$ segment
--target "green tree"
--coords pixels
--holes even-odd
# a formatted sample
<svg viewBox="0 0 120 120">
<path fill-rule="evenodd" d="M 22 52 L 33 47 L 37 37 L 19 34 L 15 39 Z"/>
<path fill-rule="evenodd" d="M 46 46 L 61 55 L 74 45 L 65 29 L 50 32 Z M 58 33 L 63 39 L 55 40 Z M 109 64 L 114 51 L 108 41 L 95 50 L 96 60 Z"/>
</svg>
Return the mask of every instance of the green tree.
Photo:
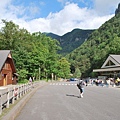
<svg viewBox="0 0 120 120">
<path fill-rule="evenodd" d="M 28 76 L 25 76 L 29 73 L 24 69 L 20 69 L 22 70 L 18 71 L 19 76 L 19 80 L 20 84 L 22 82 L 26 82 L 29 81 L 25 78 Z"/>
<path fill-rule="evenodd" d="M 81 76 L 81 72 L 79 68 L 77 67 L 75 70 L 74 77 L 76 78 L 80 78 Z"/>
<path fill-rule="evenodd" d="M 58 70 L 59 70 L 58 75 L 60 77 L 66 78 L 65 79 L 69 77 L 70 73 L 70 63 L 66 60 L 67 59 L 63 57 L 63 59 L 62 57 L 59 61 L 59 65 Z"/>
<path fill-rule="evenodd" d="M 58 65 L 59 56 L 57 53 L 58 49 L 60 49 L 59 44 L 60 43 L 56 40 L 51 39 L 51 38 L 46 36 L 46 35 L 39 32 L 38 32 L 31 34 L 26 30 L 24 29 L 20 29 L 18 25 L 15 25 L 12 21 L 8 22 L 5 20 L 3 20 L 3 22 L 5 26 L 3 27 L 2 28 L 0 32 L 0 49 L 9 49 L 12 51 L 12 55 L 16 66 L 17 71 L 22 75 L 20 71 L 23 71 L 24 75 L 27 80 L 28 76 L 38 76 L 40 69 L 40 75 L 43 79 L 44 78 L 50 77 L 51 73 L 57 74 L 58 73 L 57 69 Z M 24 77 L 20 76 L 19 75 L 20 79 Z"/>
</svg>

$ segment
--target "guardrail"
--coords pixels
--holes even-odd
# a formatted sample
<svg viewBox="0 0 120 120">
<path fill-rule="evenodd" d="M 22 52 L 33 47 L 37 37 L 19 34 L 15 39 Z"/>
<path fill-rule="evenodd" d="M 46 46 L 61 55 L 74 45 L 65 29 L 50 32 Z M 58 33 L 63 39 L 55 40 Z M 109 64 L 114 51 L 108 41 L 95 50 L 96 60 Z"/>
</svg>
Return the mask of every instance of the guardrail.
<svg viewBox="0 0 120 120">
<path fill-rule="evenodd" d="M 0 116 L 2 113 L 3 109 L 11 107 L 10 106 L 10 104 L 14 104 L 15 100 L 18 100 L 20 98 L 35 87 L 39 85 L 39 82 L 33 82 L 35 83 L 30 83 L 19 85 L 14 85 L 8 86 L 4 88 L 5 87 L 2 88 L 1 86 L 0 93 Z"/>
</svg>

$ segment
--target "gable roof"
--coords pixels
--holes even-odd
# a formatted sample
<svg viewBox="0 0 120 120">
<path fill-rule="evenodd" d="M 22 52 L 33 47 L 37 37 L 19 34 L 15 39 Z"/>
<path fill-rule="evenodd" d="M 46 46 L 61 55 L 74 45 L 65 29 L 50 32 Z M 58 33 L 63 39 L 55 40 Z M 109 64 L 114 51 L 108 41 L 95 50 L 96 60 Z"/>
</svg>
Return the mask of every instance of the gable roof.
<svg viewBox="0 0 120 120">
<path fill-rule="evenodd" d="M 94 69 L 93 72 L 101 72 L 114 71 L 120 71 L 120 55 L 113 55 L 111 53 L 104 63 L 100 69 Z"/>
<path fill-rule="evenodd" d="M 101 68 L 105 68 L 108 67 L 106 68 L 111 67 L 116 67 L 120 66 L 120 55 L 109 55 L 109 56 L 104 63 Z M 108 64 L 111 62 L 113 64 Z"/>
<path fill-rule="evenodd" d="M 12 57 L 9 55 L 11 55 L 11 51 L 9 50 L 0 50 L 0 72 L 2 68 L 8 57 L 11 58 L 14 68 L 15 73 L 16 71 Z"/>
</svg>

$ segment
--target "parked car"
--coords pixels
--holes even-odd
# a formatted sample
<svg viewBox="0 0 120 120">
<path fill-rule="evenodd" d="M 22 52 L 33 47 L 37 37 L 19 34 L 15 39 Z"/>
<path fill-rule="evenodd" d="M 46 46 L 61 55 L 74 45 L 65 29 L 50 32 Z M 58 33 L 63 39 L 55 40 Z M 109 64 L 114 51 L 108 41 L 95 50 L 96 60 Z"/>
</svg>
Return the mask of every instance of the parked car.
<svg viewBox="0 0 120 120">
<path fill-rule="evenodd" d="M 70 78 L 70 81 L 76 81 L 75 78 Z"/>
</svg>

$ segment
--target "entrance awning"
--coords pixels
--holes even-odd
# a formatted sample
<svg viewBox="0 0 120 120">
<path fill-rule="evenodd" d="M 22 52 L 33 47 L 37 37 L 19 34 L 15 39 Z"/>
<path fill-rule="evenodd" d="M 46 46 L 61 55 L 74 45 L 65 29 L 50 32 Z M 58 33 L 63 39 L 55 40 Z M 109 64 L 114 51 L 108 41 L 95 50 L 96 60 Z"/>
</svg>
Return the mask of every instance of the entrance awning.
<svg viewBox="0 0 120 120">
<path fill-rule="evenodd" d="M 94 69 L 93 72 L 105 72 L 114 71 L 112 72 L 116 71 L 120 71 L 120 67 L 116 67 L 114 68 L 104 68 L 98 69 Z"/>
</svg>

